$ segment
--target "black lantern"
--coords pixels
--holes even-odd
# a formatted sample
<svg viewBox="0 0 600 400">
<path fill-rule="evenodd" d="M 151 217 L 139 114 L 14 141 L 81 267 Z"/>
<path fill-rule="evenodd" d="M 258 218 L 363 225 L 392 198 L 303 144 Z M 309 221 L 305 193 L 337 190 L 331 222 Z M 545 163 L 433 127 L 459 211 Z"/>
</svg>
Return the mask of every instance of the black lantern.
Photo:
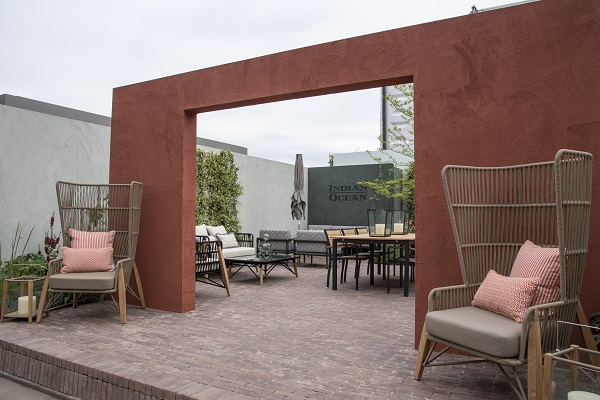
<svg viewBox="0 0 600 400">
<path fill-rule="evenodd" d="M 392 227 L 392 211 L 388 209 L 367 209 L 368 215 L 369 236 L 376 237 L 385 237 L 391 235 Z"/>
<path fill-rule="evenodd" d="M 392 234 L 397 235 L 404 235 L 410 232 L 410 212 L 406 210 L 393 210 L 392 215 Z"/>
</svg>

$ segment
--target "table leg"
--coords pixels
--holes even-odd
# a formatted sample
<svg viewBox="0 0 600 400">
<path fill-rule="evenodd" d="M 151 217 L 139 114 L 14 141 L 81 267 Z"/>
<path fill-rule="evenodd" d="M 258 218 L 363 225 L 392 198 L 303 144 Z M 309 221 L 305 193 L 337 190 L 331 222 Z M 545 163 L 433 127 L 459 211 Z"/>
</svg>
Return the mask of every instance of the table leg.
<svg viewBox="0 0 600 400">
<path fill-rule="evenodd" d="M 293 262 L 294 273 L 297 279 L 298 275 L 297 268 L 296 259 L 295 259 L 291 262 Z"/>
<path fill-rule="evenodd" d="M 390 273 L 390 258 L 388 254 L 387 253 L 385 245 L 383 247 L 383 254 L 384 268 L 387 268 L 387 292 L 389 295 L 390 291 L 390 280 L 391 282 Z"/>
<path fill-rule="evenodd" d="M 370 257 L 371 261 L 370 270 L 370 285 L 374 285 L 374 244 L 369 244 L 370 250 Z"/>
<path fill-rule="evenodd" d="M 6 308 L 6 304 L 8 288 L 8 281 L 5 279 L 3 283 L 2 302 L 1 308 L 0 311 L 0 322 L 3 322 L 4 317 Z"/>
<path fill-rule="evenodd" d="M 259 269 L 259 274 L 260 286 L 264 286 L 263 285 L 264 270 L 262 266 L 261 265 Z"/>
<path fill-rule="evenodd" d="M 33 309 L 33 282 L 34 281 L 30 280 L 27 282 L 28 288 L 28 323 L 32 323 Z"/>
<path fill-rule="evenodd" d="M 333 252 L 332 257 L 332 269 L 331 267 L 332 275 L 332 290 L 337 290 L 337 242 L 334 238 L 334 240 L 332 240 L 333 244 L 332 249 Z"/>
<path fill-rule="evenodd" d="M 410 241 L 406 240 L 408 241 L 405 241 L 405 247 L 404 251 L 405 255 L 404 266 L 404 274 L 403 278 L 404 282 L 404 297 L 408 297 L 409 293 L 409 281 L 410 259 Z"/>
</svg>

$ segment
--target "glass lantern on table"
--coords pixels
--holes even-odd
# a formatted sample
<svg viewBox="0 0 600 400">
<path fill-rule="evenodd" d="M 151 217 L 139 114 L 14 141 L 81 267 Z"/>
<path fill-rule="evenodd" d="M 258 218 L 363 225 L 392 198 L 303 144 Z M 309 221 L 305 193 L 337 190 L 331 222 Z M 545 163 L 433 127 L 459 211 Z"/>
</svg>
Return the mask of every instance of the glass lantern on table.
<svg viewBox="0 0 600 400">
<path fill-rule="evenodd" d="M 389 209 L 367 209 L 368 217 L 369 236 L 374 237 L 387 237 L 391 235 L 392 229 L 392 211 Z"/>
<path fill-rule="evenodd" d="M 404 235 L 410 233 L 410 212 L 406 210 L 392 210 L 392 230 L 391 234 L 396 235 Z"/>
</svg>

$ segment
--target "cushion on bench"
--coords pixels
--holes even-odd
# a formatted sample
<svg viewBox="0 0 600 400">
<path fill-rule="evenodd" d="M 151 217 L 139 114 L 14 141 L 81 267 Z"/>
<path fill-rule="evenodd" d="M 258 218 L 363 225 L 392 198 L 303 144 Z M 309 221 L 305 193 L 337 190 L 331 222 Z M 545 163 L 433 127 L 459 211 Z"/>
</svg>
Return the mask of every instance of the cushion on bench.
<svg viewBox="0 0 600 400">
<path fill-rule="evenodd" d="M 296 237 L 295 244 L 295 251 L 300 254 L 304 253 L 313 254 L 321 254 L 325 255 L 326 251 L 326 238 L 325 234 L 323 230 L 298 230 Z"/>
<path fill-rule="evenodd" d="M 269 241 L 271 245 L 272 250 L 276 252 L 290 252 L 293 250 L 292 245 L 290 242 L 291 236 L 291 230 L 276 230 L 259 230 L 259 241 L 262 240 L 265 233 L 269 235 Z"/>
<path fill-rule="evenodd" d="M 430 312 L 426 316 L 426 328 L 428 333 L 434 336 L 468 348 L 502 358 L 510 358 L 518 356 L 522 329 L 522 324 L 518 323 L 513 320 L 502 315 L 475 307 L 471 306 Z"/>
<path fill-rule="evenodd" d="M 222 249 L 222 253 L 224 258 L 232 257 L 245 256 L 252 256 L 256 254 L 256 251 L 254 247 L 236 247 L 232 248 Z"/>
</svg>

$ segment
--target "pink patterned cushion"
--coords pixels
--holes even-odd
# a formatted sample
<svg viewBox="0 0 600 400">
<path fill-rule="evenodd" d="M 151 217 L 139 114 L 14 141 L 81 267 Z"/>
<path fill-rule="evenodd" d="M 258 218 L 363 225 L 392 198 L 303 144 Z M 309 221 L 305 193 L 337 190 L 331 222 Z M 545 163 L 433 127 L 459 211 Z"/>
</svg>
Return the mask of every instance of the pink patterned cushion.
<svg viewBox="0 0 600 400">
<path fill-rule="evenodd" d="M 87 272 L 92 272 L 113 271 L 113 247 L 95 248 L 85 248 L 77 249 L 66 247 L 62 247 L 63 257 L 63 266 L 59 273 Z"/>
<path fill-rule="evenodd" d="M 524 278 L 535 277 L 539 277 L 540 282 L 537 293 L 532 302 L 533 305 L 543 304 L 560 300 L 560 257 L 558 248 L 542 248 L 527 240 L 520 249 L 514 262 L 510 276 Z"/>
<path fill-rule="evenodd" d="M 491 269 L 475 294 L 472 304 L 474 306 L 503 315 L 514 320 L 519 323 L 523 323 L 523 317 L 526 310 L 530 305 L 539 284 L 539 278 L 519 278 L 502 276 Z"/>
<path fill-rule="evenodd" d="M 72 229 L 69 229 L 69 235 L 71 238 L 71 246 L 73 249 L 80 248 L 97 248 L 112 247 L 115 235 L 115 231 L 101 232 L 92 232 L 80 231 Z"/>
</svg>

